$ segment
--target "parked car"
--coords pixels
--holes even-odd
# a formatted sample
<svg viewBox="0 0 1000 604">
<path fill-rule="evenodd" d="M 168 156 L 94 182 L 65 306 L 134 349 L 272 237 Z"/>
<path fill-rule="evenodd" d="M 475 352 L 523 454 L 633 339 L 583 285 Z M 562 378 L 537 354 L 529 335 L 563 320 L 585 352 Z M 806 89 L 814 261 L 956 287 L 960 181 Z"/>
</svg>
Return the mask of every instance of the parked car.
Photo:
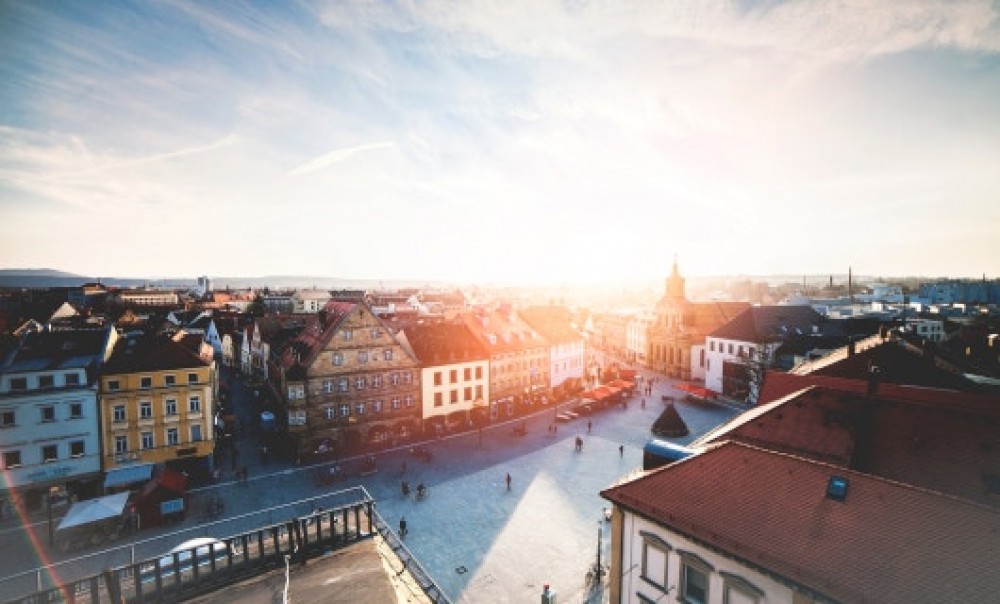
<svg viewBox="0 0 1000 604">
<path fill-rule="evenodd" d="M 216 560 L 216 567 L 226 564 L 230 549 L 224 541 L 211 537 L 198 537 L 183 542 L 175 547 L 155 561 L 143 566 L 142 571 L 143 582 L 149 582 L 155 578 L 156 565 L 158 564 L 161 577 L 170 577 L 178 570 L 182 575 L 191 572 L 196 559 L 199 572 L 209 572 L 212 558 Z M 240 553 L 234 549 L 233 555 Z M 177 562 L 175 567 L 175 553 Z"/>
</svg>

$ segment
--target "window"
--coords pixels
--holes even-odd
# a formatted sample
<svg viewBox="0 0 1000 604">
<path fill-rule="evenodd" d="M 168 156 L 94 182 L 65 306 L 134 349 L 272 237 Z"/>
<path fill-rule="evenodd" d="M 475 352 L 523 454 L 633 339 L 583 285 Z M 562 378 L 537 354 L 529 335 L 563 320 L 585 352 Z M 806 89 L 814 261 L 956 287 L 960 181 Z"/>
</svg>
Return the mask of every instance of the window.
<svg viewBox="0 0 1000 604">
<path fill-rule="evenodd" d="M 338 380 L 338 390 L 343 393 L 348 392 L 349 388 L 349 382 L 348 378 L 344 377 Z"/>
<path fill-rule="evenodd" d="M 343 354 L 340 352 L 334 352 L 332 355 L 332 364 L 335 366 L 341 366 L 343 363 Z"/>
<path fill-rule="evenodd" d="M 179 444 L 179 433 L 177 428 L 168 428 L 166 431 L 166 445 L 171 446 Z"/>
<path fill-rule="evenodd" d="M 371 407 L 372 413 L 380 413 L 382 410 L 382 406 L 383 404 L 381 400 L 372 401 Z"/>
<path fill-rule="evenodd" d="M 305 389 L 304 385 L 300 384 L 293 385 L 288 385 L 288 399 L 291 400 L 303 399 L 305 396 Z"/>
<path fill-rule="evenodd" d="M 333 392 L 333 381 L 329 379 L 325 379 L 323 382 L 323 392 L 328 394 Z"/>
<path fill-rule="evenodd" d="M 670 545 L 658 536 L 641 530 L 640 535 L 643 541 L 643 545 L 640 576 L 644 581 L 653 585 L 662 590 L 667 589 L 668 565 L 668 553 L 672 549 Z"/>
<path fill-rule="evenodd" d="M 464 390 L 464 401 L 468 401 L 472 400 L 472 387 L 465 387 Z"/>
<path fill-rule="evenodd" d="M 372 388 L 382 388 L 383 379 L 382 375 L 373 375 L 372 378 Z"/>
<path fill-rule="evenodd" d="M 404 403 L 407 408 L 412 408 L 414 405 L 414 397 L 411 395 L 406 395 L 404 398 Z"/>
<path fill-rule="evenodd" d="M 359 351 L 358 354 L 358 362 L 361 363 L 366 363 L 368 360 L 368 352 L 366 351 Z"/>
<path fill-rule="evenodd" d="M 41 407 L 41 421 L 44 423 L 55 422 L 55 407 L 50 405 Z"/>
<path fill-rule="evenodd" d="M 49 463 L 54 462 L 58 460 L 58 449 L 57 445 L 51 444 L 53 445 L 45 445 L 41 447 L 41 456 L 44 463 Z"/>
<path fill-rule="evenodd" d="M 412 383 L 412 377 L 411 373 L 407 371 L 402 373 L 403 381 L 404 384 L 408 385 Z"/>
<path fill-rule="evenodd" d="M 450 403 L 454 404 L 458 402 L 458 389 L 454 389 L 450 391 Z"/>
<path fill-rule="evenodd" d="M 484 398 L 483 395 L 483 386 L 478 384 L 475 388 L 476 398 L 476 400 L 481 400 Z"/>
<path fill-rule="evenodd" d="M 355 408 L 356 414 L 360 416 L 365 414 L 366 408 L 366 403 L 362 402 L 355 404 Z"/>
<path fill-rule="evenodd" d="M 346 418 L 350 416 L 350 404 L 340 404 L 339 407 L 339 413 L 342 418 Z"/>
<path fill-rule="evenodd" d="M 355 385 L 356 389 L 361 390 L 365 389 L 366 381 L 365 377 L 362 376 L 360 377 L 355 378 Z"/>
<path fill-rule="evenodd" d="M 434 380 L 434 386 L 438 386 L 442 385 L 442 372 L 438 371 L 434 373 L 433 382 Z"/>
<path fill-rule="evenodd" d="M 713 352 L 715 351 L 715 341 L 713 340 L 714 341 L 710 341 L 710 351 Z"/>
<path fill-rule="evenodd" d="M 381 330 L 378 328 L 373 328 L 371 331 L 371 338 L 373 339 L 377 339 L 381 337 Z"/>
<path fill-rule="evenodd" d="M 195 384 L 199 383 L 199 377 L 197 373 L 188 373 L 187 376 L 187 380 L 188 384 Z"/>
<path fill-rule="evenodd" d="M 116 391 L 120 390 L 120 380 L 109 380 L 107 383 L 107 387 L 108 391 Z"/>
<path fill-rule="evenodd" d="M 390 374 L 390 383 L 393 387 L 398 386 L 400 382 L 400 378 L 398 373 L 394 373 Z"/>
<path fill-rule="evenodd" d="M 39 388 L 50 388 L 54 387 L 54 377 L 51 375 L 40 375 L 39 378 Z"/>
<path fill-rule="evenodd" d="M 289 425 L 306 425 L 306 410 L 290 410 L 288 413 L 288 419 Z"/>
<path fill-rule="evenodd" d="M 391 361 L 393 358 L 393 354 L 391 349 L 385 349 L 383 352 L 383 359 L 386 361 Z"/>
<path fill-rule="evenodd" d="M 126 413 L 124 405 L 118 405 L 113 408 L 113 423 L 124 423 L 126 420 Z"/>
<path fill-rule="evenodd" d="M 27 378 L 20 377 L 22 378 L 12 378 L 10 381 L 10 387 L 12 391 L 22 391 L 27 389 Z"/>
<path fill-rule="evenodd" d="M 730 343 L 728 345 L 728 354 L 733 354 L 733 345 L 734 344 Z"/>
<path fill-rule="evenodd" d="M 451 369 L 449 375 L 451 385 L 452 384 L 454 384 L 458 382 L 458 371 L 455 369 Z"/>
<path fill-rule="evenodd" d="M 324 408 L 324 416 L 326 420 L 331 420 L 335 419 L 336 414 L 334 409 L 331 405 Z"/>
<path fill-rule="evenodd" d="M 0 427 L 7 427 L 15 425 L 15 410 L 0 410 Z"/>
<path fill-rule="evenodd" d="M 695 554 L 678 550 L 682 560 L 680 597 L 683 602 L 694 604 L 704 604 L 708 602 L 709 576 L 714 570 L 712 566 Z"/>
<path fill-rule="evenodd" d="M 391 406 L 393 410 L 397 410 L 400 409 L 401 405 L 401 401 L 399 397 L 394 397 L 391 401 Z"/>
<path fill-rule="evenodd" d="M 80 378 L 79 374 L 75 373 L 67 373 L 64 377 L 66 386 L 75 386 L 80 384 Z"/>
<path fill-rule="evenodd" d="M 764 592 L 748 581 L 737 575 L 723 571 L 720 571 L 723 581 L 724 596 L 723 601 L 724 604 L 758 604 L 765 596 Z"/>
<path fill-rule="evenodd" d="M 139 403 L 139 419 L 143 420 L 147 420 L 152 418 L 152 409 L 151 402 L 147 401 L 143 401 Z"/>
<path fill-rule="evenodd" d="M 153 436 L 153 432 L 141 432 L 141 449 L 145 450 L 148 449 L 152 449 L 154 445 Z"/>
<path fill-rule="evenodd" d="M 198 442 L 202 441 L 202 426 L 199 424 L 195 424 L 190 427 L 191 437 L 191 442 Z"/>
<path fill-rule="evenodd" d="M 475 378 L 478 379 L 482 379 L 483 377 L 483 367 L 478 365 L 475 369 Z"/>
<path fill-rule="evenodd" d="M 126 435 L 115 436 L 115 452 L 120 454 L 128 452 L 128 439 Z"/>
<path fill-rule="evenodd" d="M 342 333 L 343 338 L 346 342 L 352 340 L 353 336 L 352 330 L 348 329 L 344 329 L 341 333 Z"/>
<path fill-rule="evenodd" d="M 152 387 L 152 378 L 147 376 L 148 377 L 140 377 L 140 388 L 144 389 L 148 389 Z"/>
<path fill-rule="evenodd" d="M 193 395 L 189 397 L 189 413 L 200 413 L 200 397 L 197 395 Z"/>
<path fill-rule="evenodd" d="M 470 381 L 472 378 L 472 370 L 469 366 L 464 369 L 463 377 L 465 381 Z"/>
<path fill-rule="evenodd" d="M 177 402 L 175 398 L 169 398 L 165 400 L 165 416 L 173 416 L 177 415 Z"/>
<path fill-rule="evenodd" d="M 3 465 L 4 469 L 10 469 L 19 467 L 21 464 L 21 455 L 20 451 L 17 450 L 13 451 L 5 451 L 3 454 Z"/>
<path fill-rule="evenodd" d="M 71 458 L 79 458 L 83 456 L 85 452 L 85 443 L 82 439 L 77 441 L 70 441 L 70 454 Z"/>
<path fill-rule="evenodd" d="M 443 397 L 441 392 L 435 392 L 434 395 L 434 406 L 437 407 L 441 407 L 443 404 Z"/>
<path fill-rule="evenodd" d="M 70 419 L 78 419 L 83 417 L 82 404 L 80 403 L 70 403 Z"/>
<path fill-rule="evenodd" d="M 165 386 L 170 387 L 175 386 L 176 382 L 175 376 L 173 375 L 168 375 L 164 376 Z"/>
</svg>

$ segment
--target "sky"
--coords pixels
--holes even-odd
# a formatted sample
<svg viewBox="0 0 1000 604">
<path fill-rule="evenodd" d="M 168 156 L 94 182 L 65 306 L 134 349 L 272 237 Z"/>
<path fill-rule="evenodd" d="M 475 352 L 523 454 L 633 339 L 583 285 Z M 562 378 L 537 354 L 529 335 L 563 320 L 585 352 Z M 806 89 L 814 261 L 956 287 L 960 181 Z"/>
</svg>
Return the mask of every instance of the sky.
<svg viewBox="0 0 1000 604">
<path fill-rule="evenodd" d="M 685 275 L 847 273 L 893 276 L 1000 276 L 1000 3 L 972 0 L 927 1 L 495 0 L 224 2 L 165 0 L 134 2 L 1 0 L 0 5 L 0 268 L 48 267 L 89 276 L 165 277 L 298 275 L 491 283 L 562 284 L 664 279 L 675 257 Z"/>
</svg>

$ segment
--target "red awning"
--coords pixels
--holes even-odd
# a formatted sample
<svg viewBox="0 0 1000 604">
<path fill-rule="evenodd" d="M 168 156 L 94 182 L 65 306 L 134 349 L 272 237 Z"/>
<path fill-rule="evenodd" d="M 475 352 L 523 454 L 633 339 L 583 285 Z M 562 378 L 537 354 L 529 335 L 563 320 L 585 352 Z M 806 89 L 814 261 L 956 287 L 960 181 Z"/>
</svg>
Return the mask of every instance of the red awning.
<svg viewBox="0 0 1000 604">
<path fill-rule="evenodd" d="M 592 390 L 591 392 L 598 400 L 606 398 L 613 394 L 610 389 L 604 386 L 600 386 Z"/>
<path fill-rule="evenodd" d="M 708 399 L 716 397 L 719 393 L 707 388 L 693 384 L 687 383 L 681 383 L 677 384 L 674 384 L 673 387 L 697 396 Z"/>
<path fill-rule="evenodd" d="M 629 381 L 621 379 L 616 379 L 608 383 L 609 387 L 610 386 L 616 387 L 622 389 L 628 389 L 634 387 L 634 382 Z"/>
</svg>

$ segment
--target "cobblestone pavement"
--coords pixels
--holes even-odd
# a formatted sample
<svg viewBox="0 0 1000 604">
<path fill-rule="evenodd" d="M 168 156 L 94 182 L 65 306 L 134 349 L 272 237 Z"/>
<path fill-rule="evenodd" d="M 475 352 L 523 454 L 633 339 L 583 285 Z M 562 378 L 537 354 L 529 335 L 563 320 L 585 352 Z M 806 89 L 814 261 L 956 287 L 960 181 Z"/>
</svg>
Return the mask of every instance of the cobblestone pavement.
<svg viewBox="0 0 1000 604">
<path fill-rule="evenodd" d="M 584 574 L 596 561 L 599 529 L 602 535 L 602 561 L 608 561 L 609 526 L 600 519 L 606 503 L 597 492 L 642 466 L 642 446 L 649 436 L 649 427 L 663 409 L 661 395 L 680 396 L 670 380 L 660 376 L 643 410 L 638 394 L 625 409 L 613 408 L 557 425 L 556 433 L 549 432 L 557 409 L 544 408 L 532 418 L 494 426 L 479 433 L 459 435 L 429 443 L 434 456 L 430 464 L 415 459 L 406 448 L 378 454 L 379 472 L 360 478 L 357 460 L 346 460 L 349 479 L 327 487 L 315 487 L 312 468 L 295 468 L 273 462 L 263 464 L 257 455 L 245 455 L 240 462 L 250 468 L 250 479 L 244 487 L 230 480 L 229 464 L 222 460 L 223 484 L 193 492 L 192 512 L 183 524 L 137 533 L 135 544 L 112 555 L 101 554 L 58 573 L 64 577 L 92 565 L 95 573 L 108 560 L 153 557 L 193 535 L 225 536 L 302 514 L 317 506 L 329 507 L 358 495 L 338 491 L 362 484 L 377 501 L 377 510 L 392 527 L 405 515 L 409 531 L 405 542 L 446 593 L 457 602 L 523 602 L 539 598 L 544 584 L 550 584 L 562 602 L 602 602 L 604 590 L 587 593 Z M 24 531 L 6 521 L 0 528 L 0 547 L 17 547 L 18 555 L 4 575 L 38 566 L 37 549 L 45 549 L 45 522 L 32 527 L 39 538 L 32 545 Z M 675 442 L 686 443 L 737 414 L 740 408 L 721 405 L 694 405 L 678 401 L 677 408 L 692 434 Z M 212 495 L 221 495 L 228 520 L 208 521 L 199 514 L 199 506 Z M 401 496 L 401 481 L 427 484 L 429 496 L 420 502 Z M 575 453 L 574 440 L 579 435 L 584 441 L 582 451 Z M 512 427 L 524 424 L 528 432 L 516 437 Z M 0 595 L 10 592 L 12 583 L 0 583 Z M 252 434 L 247 434 L 241 451 L 252 445 Z M 512 478 L 509 492 L 504 479 L 508 472 Z M 238 382 L 231 396 L 240 397 Z"/>
</svg>

